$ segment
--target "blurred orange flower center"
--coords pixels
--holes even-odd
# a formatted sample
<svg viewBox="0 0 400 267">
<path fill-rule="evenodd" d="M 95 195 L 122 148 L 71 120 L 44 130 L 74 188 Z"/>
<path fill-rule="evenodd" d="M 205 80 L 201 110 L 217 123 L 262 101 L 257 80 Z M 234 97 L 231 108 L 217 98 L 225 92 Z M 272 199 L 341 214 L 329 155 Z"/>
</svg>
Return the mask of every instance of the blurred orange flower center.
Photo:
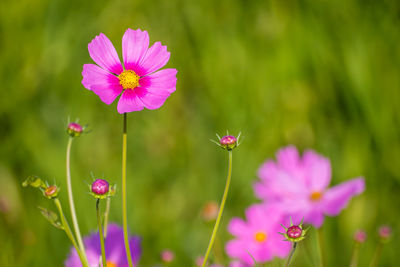
<svg viewBox="0 0 400 267">
<path fill-rule="evenodd" d="M 124 88 L 122 89 L 133 89 L 139 86 L 139 80 L 140 78 L 134 71 L 130 70 L 125 70 L 118 76 L 120 85 Z"/>
<path fill-rule="evenodd" d="M 107 262 L 106 267 L 118 267 L 118 265 L 112 262 L 108 261 Z"/>
<path fill-rule="evenodd" d="M 267 237 L 266 233 L 262 231 L 258 231 L 257 233 L 256 231 L 254 238 L 257 242 L 261 243 L 266 241 Z"/>
<path fill-rule="evenodd" d="M 322 193 L 318 191 L 315 191 L 311 193 L 310 197 L 311 201 L 317 201 L 321 199 L 322 197 Z"/>
</svg>

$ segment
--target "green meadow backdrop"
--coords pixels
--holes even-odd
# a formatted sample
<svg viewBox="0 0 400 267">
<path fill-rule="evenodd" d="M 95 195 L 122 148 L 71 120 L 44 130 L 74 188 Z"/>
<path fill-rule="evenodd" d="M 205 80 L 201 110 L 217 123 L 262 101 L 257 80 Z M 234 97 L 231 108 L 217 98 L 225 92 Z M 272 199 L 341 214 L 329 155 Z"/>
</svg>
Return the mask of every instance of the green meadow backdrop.
<svg viewBox="0 0 400 267">
<path fill-rule="evenodd" d="M 76 139 L 72 149 L 72 173 L 74 194 L 81 230 L 85 235 L 96 230 L 95 201 L 87 192 L 92 173 L 97 177 L 105 177 L 120 186 L 122 115 L 117 113 L 116 103 L 108 106 L 81 85 L 82 64 L 92 63 L 86 45 L 100 32 L 107 34 L 120 54 L 122 35 L 127 28 L 140 28 L 149 32 L 151 42 L 160 41 L 168 46 L 172 58 L 166 66 L 178 69 L 177 90 L 159 110 L 130 113 L 128 119 L 128 202 L 130 231 L 142 237 L 143 253 L 140 266 L 159 265 L 159 251 L 168 248 L 178 255 L 172 266 L 193 266 L 194 259 L 205 252 L 211 230 L 210 226 L 202 221 L 201 210 L 206 202 L 220 200 L 225 182 L 227 154 L 208 140 L 218 134 L 243 132 L 243 143 L 234 153 L 233 181 L 219 234 L 221 243 L 231 238 L 225 227 L 233 216 L 243 216 L 246 207 L 257 201 L 252 188 L 258 167 L 267 158 L 273 157 L 279 147 L 294 143 L 299 149 L 312 148 L 331 159 L 333 174 L 332 185 L 360 175 L 366 176 L 367 191 L 352 201 L 347 209 L 335 218 L 327 218 L 324 225 L 329 266 L 347 266 L 350 258 L 353 232 L 360 227 L 369 233 L 368 241 L 361 248 L 360 266 L 368 266 L 377 242 L 376 229 L 383 223 L 393 226 L 394 238 L 383 250 L 381 266 L 394 266 L 398 263 L 400 204 L 400 7 L 399 1 L 345 0 L 252 0 L 151 1 L 1 0 L 0 8 L 0 266 L 62 266 L 71 246 L 63 232 L 49 225 L 40 214 L 37 206 L 56 208 L 36 190 L 21 187 L 21 183 L 28 175 L 35 174 L 61 187 L 61 202 L 68 211 L 65 177 L 65 151 L 68 137 L 65 132 L 68 117 L 90 125 L 91 132 Z M 311 266 L 315 259 L 315 231 L 311 230 L 309 237 L 297 253 L 293 266 Z M 121 194 L 112 199 L 110 221 L 121 222 Z M 280 260 L 271 265 L 279 266 Z"/>
</svg>

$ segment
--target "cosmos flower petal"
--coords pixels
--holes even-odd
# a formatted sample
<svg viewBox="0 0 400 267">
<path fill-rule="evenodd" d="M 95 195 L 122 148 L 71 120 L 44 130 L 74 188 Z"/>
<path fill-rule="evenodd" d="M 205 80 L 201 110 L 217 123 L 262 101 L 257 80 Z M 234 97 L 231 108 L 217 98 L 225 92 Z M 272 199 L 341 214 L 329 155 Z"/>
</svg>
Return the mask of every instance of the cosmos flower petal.
<svg viewBox="0 0 400 267">
<path fill-rule="evenodd" d="M 163 69 L 147 76 L 143 77 L 140 79 L 140 83 L 141 87 L 145 87 L 148 91 L 154 94 L 161 95 L 168 95 L 172 93 L 176 90 L 176 86 L 177 78 L 176 79 L 177 70 L 175 69 Z"/>
<path fill-rule="evenodd" d="M 353 197 L 362 193 L 365 189 L 365 183 L 364 178 L 360 177 L 345 182 L 333 187 L 326 191 L 324 195 L 324 199 L 323 208 L 325 213 L 331 216 L 334 216 L 339 214 L 341 210 L 345 208 L 348 204 L 349 200 Z"/>
<path fill-rule="evenodd" d="M 109 39 L 102 33 L 101 33 L 91 41 L 88 46 L 89 53 L 91 57 L 99 66 L 108 71 L 115 74 L 120 74 L 123 70 L 120 60 L 116 51 L 113 45 Z"/>
<path fill-rule="evenodd" d="M 329 186 L 331 179 L 331 165 L 329 159 L 319 155 L 313 151 L 309 150 L 304 153 L 303 157 L 303 161 L 304 167 L 307 173 L 306 178 L 308 186 L 312 191 L 319 192 L 323 191 L 325 188 Z"/>
<path fill-rule="evenodd" d="M 321 210 L 319 209 L 313 209 L 315 210 L 311 210 L 304 214 L 304 223 L 312 224 L 313 226 L 317 228 L 321 227 L 322 224 L 324 220 L 324 216 Z"/>
<path fill-rule="evenodd" d="M 84 64 L 82 74 L 83 78 L 82 83 L 84 87 L 92 91 L 99 96 L 102 101 L 108 105 L 112 103 L 115 99 L 123 90 L 118 78 L 112 74 L 93 64 Z"/>
<path fill-rule="evenodd" d="M 168 61 L 170 57 L 170 52 L 167 51 L 167 47 L 162 45 L 161 42 L 155 42 L 147 51 L 145 55 L 142 59 L 140 63 L 140 69 L 138 69 L 136 73 L 141 76 L 146 76 L 144 75 L 150 74 L 159 69 L 165 66 Z"/>
<path fill-rule="evenodd" d="M 118 102 L 117 109 L 120 114 L 126 113 L 134 111 L 138 111 L 143 110 L 144 106 L 143 102 L 140 100 L 135 91 L 135 90 L 128 89 L 123 92 L 121 97 Z"/>
<path fill-rule="evenodd" d="M 164 103 L 167 98 L 168 98 L 169 94 L 165 95 L 160 95 L 154 94 L 148 91 L 146 88 L 139 87 L 134 89 L 137 96 L 146 108 L 152 110 L 160 108 Z"/>
<path fill-rule="evenodd" d="M 149 36 L 147 31 L 127 29 L 122 39 L 122 46 L 123 58 L 125 69 L 132 70 L 136 70 L 138 64 L 142 59 L 146 52 L 149 46 Z"/>
<path fill-rule="evenodd" d="M 249 256 L 248 251 L 247 244 L 239 240 L 233 240 L 226 243 L 225 249 L 227 253 L 230 257 L 235 259 L 239 259 L 247 265 L 244 266 L 254 266 L 254 261 L 250 255 Z"/>
<path fill-rule="evenodd" d="M 245 222 L 242 219 L 238 218 L 232 218 L 228 226 L 228 231 L 233 235 L 238 236 L 242 236 L 242 234 L 246 232 L 247 226 Z"/>
<path fill-rule="evenodd" d="M 278 151 L 276 156 L 279 166 L 287 170 L 294 169 L 292 168 L 297 168 L 299 163 L 299 153 L 296 147 L 292 145 L 283 148 Z"/>
</svg>

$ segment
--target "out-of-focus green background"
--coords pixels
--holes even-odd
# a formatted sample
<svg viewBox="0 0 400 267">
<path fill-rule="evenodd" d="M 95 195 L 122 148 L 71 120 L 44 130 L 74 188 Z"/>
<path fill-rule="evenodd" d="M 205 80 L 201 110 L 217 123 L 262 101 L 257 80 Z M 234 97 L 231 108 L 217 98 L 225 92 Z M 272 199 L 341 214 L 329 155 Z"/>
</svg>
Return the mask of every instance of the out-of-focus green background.
<svg viewBox="0 0 400 267">
<path fill-rule="evenodd" d="M 245 137 L 243 144 L 234 153 L 234 170 L 232 186 L 220 233 L 222 242 L 230 239 L 225 227 L 232 216 L 243 216 L 245 207 L 256 202 L 252 188 L 258 166 L 281 146 L 294 143 L 301 149 L 312 148 L 330 158 L 333 166 L 333 185 L 362 174 L 366 177 L 367 189 L 363 195 L 356 198 L 340 216 L 326 219 L 324 228 L 330 266 L 347 266 L 350 258 L 353 232 L 360 227 L 368 231 L 368 242 L 361 249 L 361 266 L 367 266 L 377 245 L 376 228 L 384 222 L 394 227 L 395 238 L 383 249 L 381 266 L 397 266 L 399 243 L 400 171 L 400 5 L 399 1 L 343 0 L 332 1 L 290 0 L 152 1 L 4 0 L 0 2 L 0 196 L 1 202 L 0 225 L 0 266 L 61 266 L 71 246 L 63 232 L 49 225 L 39 213 L 37 206 L 55 208 L 35 190 L 21 187 L 21 182 L 32 173 L 61 185 L 61 201 L 67 211 L 65 176 L 66 123 L 69 117 L 90 124 L 91 133 L 76 139 L 72 149 L 72 165 L 73 185 L 81 229 L 84 235 L 96 229 L 95 202 L 87 192 L 86 182 L 91 182 L 90 172 L 120 184 L 121 140 L 122 116 L 116 112 L 116 103 L 108 106 L 81 85 L 82 64 L 91 62 L 86 46 L 97 33 L 103 32 L 110 38 L 120 54 L 122 36 L 127 27 L 149 31 L 151 43 L 160 40 L 169 47 L 171 58 L 167 66 L 178 69 L 177 90 L 160 110 L 129 113 L 128 140 L 128 185 L 129 225 L 132 232 L 143 237 L 142 267 L 159 263 L 159 252 L 168 247 L 178 255 L 172 266 L 192 266 L 195 258 L 205 252 L 211 229 L 201 218 L 201 209 L 206 202 L 220 199 L 225 182 L 227 155 L 208 140 L 218 133 L 241 131 Z M 121 196 L 117 195 L 112 202 L 111 221 L 121 222 Z M 293 266 L 312 266 L 305 250 L 299 250 Z M 315 233 L 306 242 L 313 252 Z"/>
</svg>

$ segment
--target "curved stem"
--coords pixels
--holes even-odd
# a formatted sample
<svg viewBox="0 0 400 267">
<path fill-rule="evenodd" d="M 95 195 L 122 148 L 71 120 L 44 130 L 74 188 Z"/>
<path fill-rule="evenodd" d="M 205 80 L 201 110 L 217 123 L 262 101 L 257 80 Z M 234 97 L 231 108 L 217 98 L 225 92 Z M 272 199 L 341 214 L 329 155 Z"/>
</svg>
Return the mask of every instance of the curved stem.
<svg viewBox="0 0 400 267">
<path fill-rule="evenodd" d="M 102 266 L 105 267 L 107 264 L 105 250 L 105 246 L 103 232 L 101 220 L 100 210 L 99 207 L 100 199 L 97 199 L 96 204 L 97 221 L 98 221 L 99 234 L 101 247 L 102 261 Z"/>
<path fill-rule="evenodd" d="M 106 201 L 106 209 L 104 213 L 104 235 L 105 239 L 107 237 L 108 223 L 109 212 L 110 208 L 110 203 L 111 199 L 109 196 Z"/>
<path fill-rule="evenodd" d="M 326 258 L 324 243 L 324 241 L 322 227 L 320 227 L 319 229 L 318 227 L 317 234 L 318 248 L 320 256 L 320 267 L 324 267 L 325 266 Z"/>
<path fill-rule="evenodd" d="M 294 241 L 293 246 L 291 250 L 290 254 L 285 265 L 287 267 L 289 267 L 290 263 L 295 252 L 297 246 L 297 242 L 295 242 Z"/>
<path fill-rule="evenodd" d="M 374 267 L 378 266 L 379 259 L 382 251 L 383 245 L 383 243 L 381 242 L 379 242 L 376 249 L 373 257 L 370 264 L 370 267 Z"/>
<path fill-rule="evenodd" d="M 358 259 L 359 251 L 360 244 L 357 242 L 355 242 L 354 245 L 353 249 L 350 263 L 350 267 L 357 267 L 358 263 Z"/>
<path fill-rule="evenodd" d="M 133 266 L 129 241 L 128 235 L 127 216 L 126 194 L 126 163 L 127 141 L 127 113 L 123 113 L 123 134 L 122 155 L 122 199 L 123 221 L 123 227 L 124 241 L 126 254 L 129 267 L 133 267 Z"/>
<path fill-rule="evenodd" d="M 82 239 L 77 219 L 74 202 L 73 197 L 71 180 L 70 163 L 70 154 L 73 138 L 74 137 L 70 137 L 68 141 L 66 155 L 66 175 L 67 185 L 68 197 L 72 220 L 76 238 L 80 249 L 82 251 L 86 258 L 85 248 Z"/>
<path fill-rule="evenodd" d="M 202 267 L 206 267 L 208 257 L 213 246 L 213 245 L 220 222 L 223 212 L 228 193 L 231 179 L 232 169 L 232 152 L 233 151 L 229 150 L 229 158 L 228 173 L 225 187 L 219 211 L 215 225 L 212 234 L 204 259 L 202 266 Z"/>
<path fill-rule="evenodd" d="M 59 211 L 60 217 L 61 222 L 68 237 L 72 243 L 77 252 L 83 266 L 85 267 L 89 267 L 89 265 L 85 256 L 78 246 L 72 233 L 68 223 L 65 217 L 62 209 L 61 204 L 58 198 L 56 198 L 55 197 L 54 202 Z"/>
</svg>

